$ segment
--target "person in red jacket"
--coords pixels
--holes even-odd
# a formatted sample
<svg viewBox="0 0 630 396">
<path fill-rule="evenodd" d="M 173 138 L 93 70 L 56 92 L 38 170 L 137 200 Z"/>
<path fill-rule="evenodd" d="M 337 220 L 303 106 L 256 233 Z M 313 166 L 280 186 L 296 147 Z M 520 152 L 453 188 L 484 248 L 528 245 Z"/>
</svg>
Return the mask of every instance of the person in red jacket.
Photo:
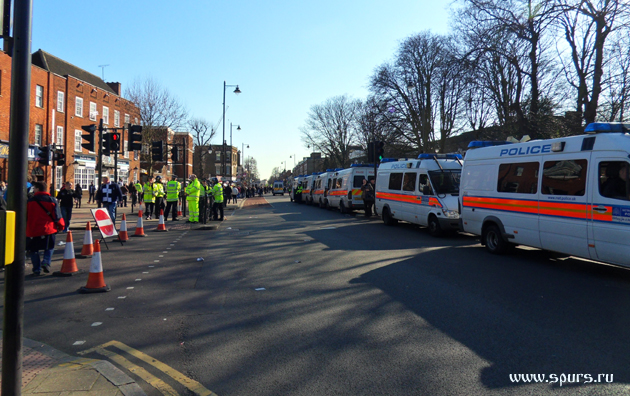
<svg viewBox="0 0 630 396">
<path fill-rule="evenodd" d="M 39 276 L 42 268 L 44 272 L 49 273 L 51 261 L 55 246 L 55 234 L 64 228 L 65 224 L 57 200 L 47 192 L 47 184 L 43 182 L 33 182 L 34 194 L 27 202 L 27 223 L 26 225 L 27 249 L 30 253 L 33 267 L 33 276 Z M 40 261 L 39 250 L 43 250 L 43 261 Z"/>
</svg>

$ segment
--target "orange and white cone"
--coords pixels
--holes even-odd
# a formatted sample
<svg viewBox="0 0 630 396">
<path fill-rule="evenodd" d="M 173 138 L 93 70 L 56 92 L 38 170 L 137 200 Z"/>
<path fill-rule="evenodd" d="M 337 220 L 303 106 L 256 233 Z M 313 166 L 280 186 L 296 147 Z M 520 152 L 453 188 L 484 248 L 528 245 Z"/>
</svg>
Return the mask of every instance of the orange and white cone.
<svg viewBox="0 0 630 396">
<path fill-rule="evenodd" d="M 92 257 L 94 251 L 93 246 L 93 242 L 91 226 L 89 220 L 86 225 L 86 231 L 84 237 L 83 245 L 81 253 L 79 257 L 82 258 L 87 258 Z"/>
<path fill-rule="evenodd" d="M 53 273 L 52 276 L 72 276 L 82 272 L 78 269 L 75 257 L 73 239 L 71 231 L 68 231 L 64 253 L 64 256 L 61 270 Z"/>
<path fill-rule="evenodd" d="M 178 210 L 177 215 L 178 217 L 182 217 L 183 216 L 182 211 L 182 206 L 180 201 L 178 204 Z"/>
<path fill-rule="evenodd" d="M 101 253 L 100 244 L 97 239 L 94 243 L 94 253 L 91 262 L 87 283 L 85 287 L 81 287 L 78 291 L 80 293 L 86 293 L 107 292 L 112 289 L 105 283 L 103 273 L 103 269 L 101 259 Z"/>
<path fill-rule="evenodd" d="M 143 221 L 142 210 L 139 210 L 138 215 L 138 219 L 136 228 L 135 232 L 133 236 L 136 237 L 146 237 L 145 233 L 144 232 Z"/>
<path fill-rule="evenodd" d="M 159 231 L 164 232 L 168 231 L 165 226 L 163 211 L 164 210 L 160 210 L 159 224 L 158 225 L 157 229 L 154 231 Z"/>
<path fill-rule="evenodd" d="M 124 214 L 123 213 L 122 218 L 121 225 L 118 234 L 119 234 L 118 241 L 124 242 L 129 240 L 127 228 L 126 219 L 126 215 Z"/>
</svg>

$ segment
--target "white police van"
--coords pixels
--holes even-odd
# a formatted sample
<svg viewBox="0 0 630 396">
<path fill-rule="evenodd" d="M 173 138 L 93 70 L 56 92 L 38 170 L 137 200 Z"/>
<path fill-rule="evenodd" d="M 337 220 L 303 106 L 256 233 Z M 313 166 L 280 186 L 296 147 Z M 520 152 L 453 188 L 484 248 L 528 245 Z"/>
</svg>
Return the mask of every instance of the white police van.
<svg viewBox="0 0 630 396">
<path fill-rule="evenodd" d="M 330 178 L 333 173 L 333 169 L 328 169 L 323 173 L 318 173 L 315 177 L 313 182 L 312 193 L 312 203 L 319 206 L 321 208 L 328 208 L 328 192 L 330 188 L 329 183 Z"/>
<path fill-rule="evenodd" d="M 381 163 L 378 169 L 376 184 L 376 207 L 386 225 L 394 225 L 400 220 L 428 227 L 430 234 L 434 236 L 440 236 L 445 231 L 459 229 L 459 217 L 458 204 L 459 186 L 462 164 L 460 154 L 420 154 L 417 159 L 387 160 Z"/>
<path fill-rule="evenodd" d="M 274 197 L 277 194 L 284 195 L 284 182 L 282 181 L 275 181 L 274 180 L 272 193 Z"/>
<path fill-rule="evenodd" d="M 362 194 L 361 188 L 364 179 L 369 181 L 374 179 L 374 166 L 369 164 L 353 164 L 350 168 L 342 169 L 336 169 L 330 173 L 328 181 L 329 188 L 327 200 L 330 208 L 338 208 L 342 214 L 353 210 L 359 210 L 364 209 L 364 205 L 361 194 Z"/>
<path fill-rule="evenodd" d="M 630 124 L 610 123 L 595 123 L 587 126 L 585 135 L 512 144 L 497 145 L 469 150 L 465 156 L 461 185 L 461 217 L 463 230 L 481 236 L 482 242 L 491 253 L 503 253 L 515 245 L 525 245 L 589 259 L 630 266 L 630 181 L 628 177 L 630 165 Z M 478 146 L 485 143 L 472 144 Z"/>
<path fill-rule="evenodd" d="M 312 204 L 312 191 L 313 181 L 316 174 L 314 173 L 310 175 L 306 175 L 301 179 L 302 181 L 302 202 L 303 202 L 307 204 Z"/>
</svg>

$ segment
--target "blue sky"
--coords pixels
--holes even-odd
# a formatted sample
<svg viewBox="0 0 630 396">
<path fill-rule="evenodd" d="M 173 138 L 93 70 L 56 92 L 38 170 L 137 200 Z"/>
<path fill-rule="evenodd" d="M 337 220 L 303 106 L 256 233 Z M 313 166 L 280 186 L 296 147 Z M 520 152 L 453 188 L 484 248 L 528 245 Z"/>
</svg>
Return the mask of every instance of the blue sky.
<svg viewBox="0 0 630 396">
<path fill-rule="evenodd" d="M 332 1 L 242 0 L 223 1 L 207 0 L 119 0 L 97 1 L 73 0 L 34 0 L 32 52 L 41 49 L 102 77 L 101 65 L 110 65 L 104 68 L 105 80 L 121 82 L 123 91 L 136 79 L 153 78 L 183 102 L 193 116 L 203 118 L 214 124 L 222 117 L 223 80 L 232 85 L 238 84 L 243 94 L 236 96 L 228 89 L 226 96 L 226 139 L 229 145 L 229 121 L 240 125 L 243 130 L 233 133 L 233 145 L 241 148 L 243 143 L 249 144 L 244 153 L 257 159 L 262 178 L 267 178 L 274 167 L 287 160 L 287 168 L 293 167 L 292 154 L 299 159 L 310 154 L 301 140 L 299 128 L 304 125 L 310 107 L 331 97 L 345 94 L 362 100 L 366 97 L 369 77 L 377 66 L 391 59 L 400 41 L 424 29 L 447 34 L 449 0 Z M 212 143 L 220 145 L 222 132 L 221 125 Z"/>
</svg>

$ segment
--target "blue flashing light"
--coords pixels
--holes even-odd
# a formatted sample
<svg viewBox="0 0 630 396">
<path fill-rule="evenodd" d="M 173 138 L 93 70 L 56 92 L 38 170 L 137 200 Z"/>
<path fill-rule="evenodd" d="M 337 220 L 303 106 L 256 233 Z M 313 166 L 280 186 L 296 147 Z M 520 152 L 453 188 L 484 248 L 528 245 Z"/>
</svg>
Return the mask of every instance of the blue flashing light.
<svg viewBox="0 0 630 396">
<path fill-rule="evenodd" d="M 352 168 L 367 167 L 373 167 L 373 164 L 352 164 L 351 166 Z"/>
<path fill-rule="evenodd" d="M 343 170 L 343 168 L 335 168 L 334 171 L 339 171 Z"/>
<path fill-rule="evenodd" d="M 384 163 L 392 162 L 396 162 L 399 160 L 395 158 L 384 158 L 379 162 Z"/>
<path fill-rule="evenodd" d="M 422 154 L 418 155 L 418 159 L 422 159 L 420 160 L 427 159 L 463 159 L 462 155 L 460 154 L 455 153 L 443 154 L 434 154 L 424 153 L 426 154 Z"/>
<path fill-rule="evenodd" d="M 503 141 L 471 141 L 468 146 L 468 148 L 476 148 L 487 147 L 496 146 L 500 145 L 511 144 L 511 142 Z"/>
<path fill-rule="evenodd" d="M 624 123 L 615 122 L 611 123 L 592 123 L 587 125 L 585 129 L 585 133 L 599 133 L 626 132 L 630 132 L 630 123 Z"/>
<path fill-rule="evenodd" d="M 331 168 L 327 169 L 326 168 L 326 172 L 332 172 L 335 170 L 333 169 L 329 169 Z"/>
</svg>

